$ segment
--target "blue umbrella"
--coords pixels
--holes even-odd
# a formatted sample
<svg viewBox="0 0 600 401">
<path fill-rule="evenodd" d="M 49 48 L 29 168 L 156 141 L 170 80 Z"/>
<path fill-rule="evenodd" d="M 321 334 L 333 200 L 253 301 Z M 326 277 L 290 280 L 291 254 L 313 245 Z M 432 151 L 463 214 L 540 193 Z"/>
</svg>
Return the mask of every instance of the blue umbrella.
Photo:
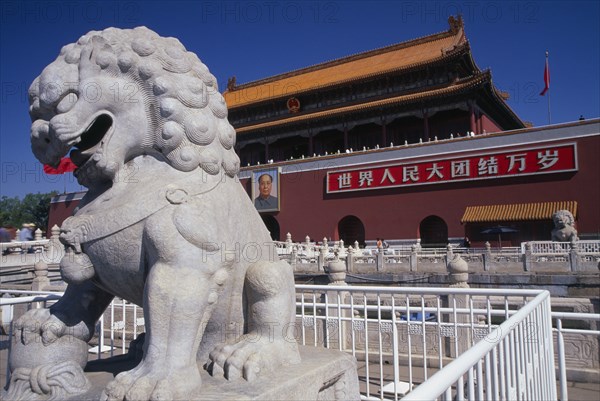
<svg viewBox="0 0 600 401">
<path fill-rule="evenodd" d="M 501 235 L 507 233 L 511 233 L 518 232 L 518 230 L 513 228 L 499 225 L 481 231 L 481 234 L 497 234 L 498 236 L 499 246 L 501 249 Z"/>
</svg>

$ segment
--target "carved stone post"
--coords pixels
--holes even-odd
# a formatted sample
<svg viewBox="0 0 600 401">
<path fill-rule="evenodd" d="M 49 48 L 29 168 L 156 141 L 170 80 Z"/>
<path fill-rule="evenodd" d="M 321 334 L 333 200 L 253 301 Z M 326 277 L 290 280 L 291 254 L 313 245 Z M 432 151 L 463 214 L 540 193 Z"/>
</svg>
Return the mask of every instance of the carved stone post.
<svg viewBox="0 0 600 401">
<path fill-rule="evenodd" d="M 418 259 L 418 248 L 417 244 L 413 244 L 411 247 L 410 259 L 410 271 L 417 271 Z"/>
<path fill-rule="evenodd" d="M 468 281 L 468 263 L 458 254 L 453 254 L 447 265 L 449 287 L 454 288 L 469 288 Z M 446 341 L 446 354 L 452 357 L 456 357 L 470 347 L 470 334 L 468 329 L 464 327 L 458 327 L 455 335 L 457 336 L 458 352 L 455 347 L 453 341 Z M 465 308 L 469 306 L 470 298 L 468 294 L 453 294 L 448 296 L 448 308 Z M 469 323 L 469 316 L 462 314 L 456 314 L 456 322 L 460 325 Z M 447 316 L 450 322 L 455 322 L 455 313 L 451 313 Z"/>
<path fill-rule="evenodd" d="M 286 249 L 290 249 L 291 248 L 293 243 L 292 240 L 291 233 L 288 232 L 286 235 Z"/>
<path fill-rule="evenodd" d="M 290 263 L 294 268 L 297 263 L 297 256 L 298 250 L 296 246 L 292 246 L 290 254 Z"/>
<path fill-rule="evenodd" d="M 469 288 L 468 281 L 469 274 L 468 273 L 468 263 L 458 254 L 454 254 L 450 253 L 449 259 L 447 265 L 447 270 L 449 274 L 449 279 L 450 287 L 455 288 Z"/>
<path fill-rule="evenodd" d="M 42 232 L 40 228 L 37 228 L 34 233 L 34 239 L 35 241 L 39 241 L 42 240 Z"/>
<path fill-rule="evenodd" d="M 319 271 L 324 271 L 325 269 L 325 262 L 327 253 L 327 249 L 323 246 L 318 248 L 319 253 L 317 258 L 318 268 Z"/>
<path fill-rule="evenodd" d="M 350 317 L 350 310 L 338 310 L 338 304 L 345 304 L 349 293 L 346 291 L 327 291 L 328 307 L 327 314 L 329 318 L 324 326 L 324 338 L 330 347 L 336 347 L 339 341 L 342 350 L 347 349 L 347 334 L 349 322 L 344 322 L 339 318 Z M 335 259 L 327 263 L 327 271 L 331 285 L 344 286 L 348 284 L 345 282 L 346 276 L 346 264 L 339 258 L 336 252 Z"/>
<path fill-rule="evenodd" d="M 336 252 L 335 259 L 327 263 L 327 271 L 330 281 L 330 285 L 346 285 L 345 279 L 346 277 L 346 269 L 347 269 L 346 265 L 343 261 L 339 259 L 338 255 Z"/>
<path fill-rule="evenodd" d="M 51 235 L 50 240 L 47 247 L 45 255 L 45 260 L 51 263 L 59 263 L 65 253 L 64 245 L 60 242 L 59 237 L 60 233 L 60 229 L 56 224 L 51 229 Z"/>
<path fill-rule="evenodd" d="M 526 242 L 525 245 L 525 251 L 523 263 L 524 265 L 524 271 L 531 271 L 532 257 L 532 246 L 531 242 Z"/>
<path fill-rule="evenodd" d="M 579 254 L 578 249 L 579 251 L 578 243 L 576 237 L 572 237 L 570 242 L 569 259 L 571 271 L 575 272 L 576 270 L 577 272 L 580 268 L 579 259 Z"/>
<path fill-rule="evenodd" d="M 379 271 L 383 271 L 383 262 L 384 258 L 383 249 L 381 249 L 377 251 L 375 261 L 376 259 L 376 269 L 379 273 Z"/>
<path fill-rule="evenodd" d="M 354 244 L 354 249 L 357 250 L 360 248 L 358 241 L 355 241 Z"/>
<path fill-rule="evenodd" d="M 484 271 L 489 271 L 492 261 L 491 244 L 487 241 L 486 240 L 485 247 L 485 251 L 483 261 L 484 267 Z"/>
<path fill-rule="evenodd" d="M 346 263 L 347 267 L 347 271 L 353 273 L 354 271 L 354 248 L 353 250 L 352 246 L 349 246 L 347 250 Z"/>
<path fill-rule="evenodd" d="M 453 254 L 453 248 L 451 244 L 447 244 L 446 251 L 446 264 L 447 264 L 452 260 Z"/>
<path fill-rule="evenodd" d="M 39 261 L 34 264 L 34 277 L 32 281 L 32 291 L 43 291 L 50 283 L 48 276 L 48 265 L 43 261 Z"/>
</svg>

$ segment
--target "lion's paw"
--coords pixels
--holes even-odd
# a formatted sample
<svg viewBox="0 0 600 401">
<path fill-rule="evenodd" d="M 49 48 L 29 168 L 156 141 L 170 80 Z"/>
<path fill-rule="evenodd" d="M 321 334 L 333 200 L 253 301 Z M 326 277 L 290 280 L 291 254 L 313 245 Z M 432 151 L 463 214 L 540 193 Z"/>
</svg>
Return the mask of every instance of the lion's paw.
<svg viewBox="0 0 600 401">
<path fill-rule="evenodd" d="M 171 370 L 168 369 L 163 366 L 151 367 L 149 363 L 142 362 L 138 367 L 126 372 L 121 373 L 112 381 L 107 386 L 104 390 L 101 397 L 101 401 L 131 401 L 144 400 L 160 401 L 193 399 L 197 395 L 201 385 L 201 380 L 197 365 Z"/>
<path fill-rule="evenodd" d="M 296 343 L 291 343 L 282 339 L 276 339 L 276 340 L 264 338 L 257 339 L 251 335 L 245 335 L 237 342 L 233 344 L 227 344 L 216 347 L 209 355 L 210 361 L 207 365 L 208 371 L 213 376 L 223 376 L 229 380 L 233 380 L 243 378 L 250 382 L 254 380 L 266 371 L 271 371 L 283 365 L 294 364 L 299 362 L 300 360 Z"/>
</svg>

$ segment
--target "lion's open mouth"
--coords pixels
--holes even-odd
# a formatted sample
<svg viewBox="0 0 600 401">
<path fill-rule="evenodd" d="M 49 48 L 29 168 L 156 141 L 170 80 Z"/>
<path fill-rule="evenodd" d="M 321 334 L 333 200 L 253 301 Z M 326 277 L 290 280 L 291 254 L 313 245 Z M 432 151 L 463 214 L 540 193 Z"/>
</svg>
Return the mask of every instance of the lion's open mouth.
<svg viewBox="0 0 600 401">
<path fill-rule="evenodd" d="M 95 152 L 100 145 L 102 140 L 108 132 L 112 126 L 113 120 L 108 114 L 100 114 L 83 133 L 80 137 L 80 141 L 74 145 L 74 149 L 70 152 L 70 156 L 75 165 L 79 167 L 83 165 Z"/>
</svg>

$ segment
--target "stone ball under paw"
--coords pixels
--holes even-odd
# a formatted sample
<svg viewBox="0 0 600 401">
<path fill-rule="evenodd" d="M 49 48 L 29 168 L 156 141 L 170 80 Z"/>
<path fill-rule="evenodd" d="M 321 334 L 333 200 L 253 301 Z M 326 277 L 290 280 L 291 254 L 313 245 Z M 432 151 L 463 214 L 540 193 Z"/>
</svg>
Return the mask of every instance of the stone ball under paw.
<svg viewBox="0 0 600 401">
<path fill-rule="evenodd" d="M 19 341 L 13 342 L 9 361 L 11 372 L 19 368 L 33 369 L 37 366 L 52 364 L 50 365 L 55 365 L 69 360 L 73 361 L 83 368 L 87 365 L 88 355 L 88 344 L 84 341 L 71 336 L 62 336 L 52 343 L 44 345 L 41 340 L 32 342 L 26 345 Z"/>
</svg>

